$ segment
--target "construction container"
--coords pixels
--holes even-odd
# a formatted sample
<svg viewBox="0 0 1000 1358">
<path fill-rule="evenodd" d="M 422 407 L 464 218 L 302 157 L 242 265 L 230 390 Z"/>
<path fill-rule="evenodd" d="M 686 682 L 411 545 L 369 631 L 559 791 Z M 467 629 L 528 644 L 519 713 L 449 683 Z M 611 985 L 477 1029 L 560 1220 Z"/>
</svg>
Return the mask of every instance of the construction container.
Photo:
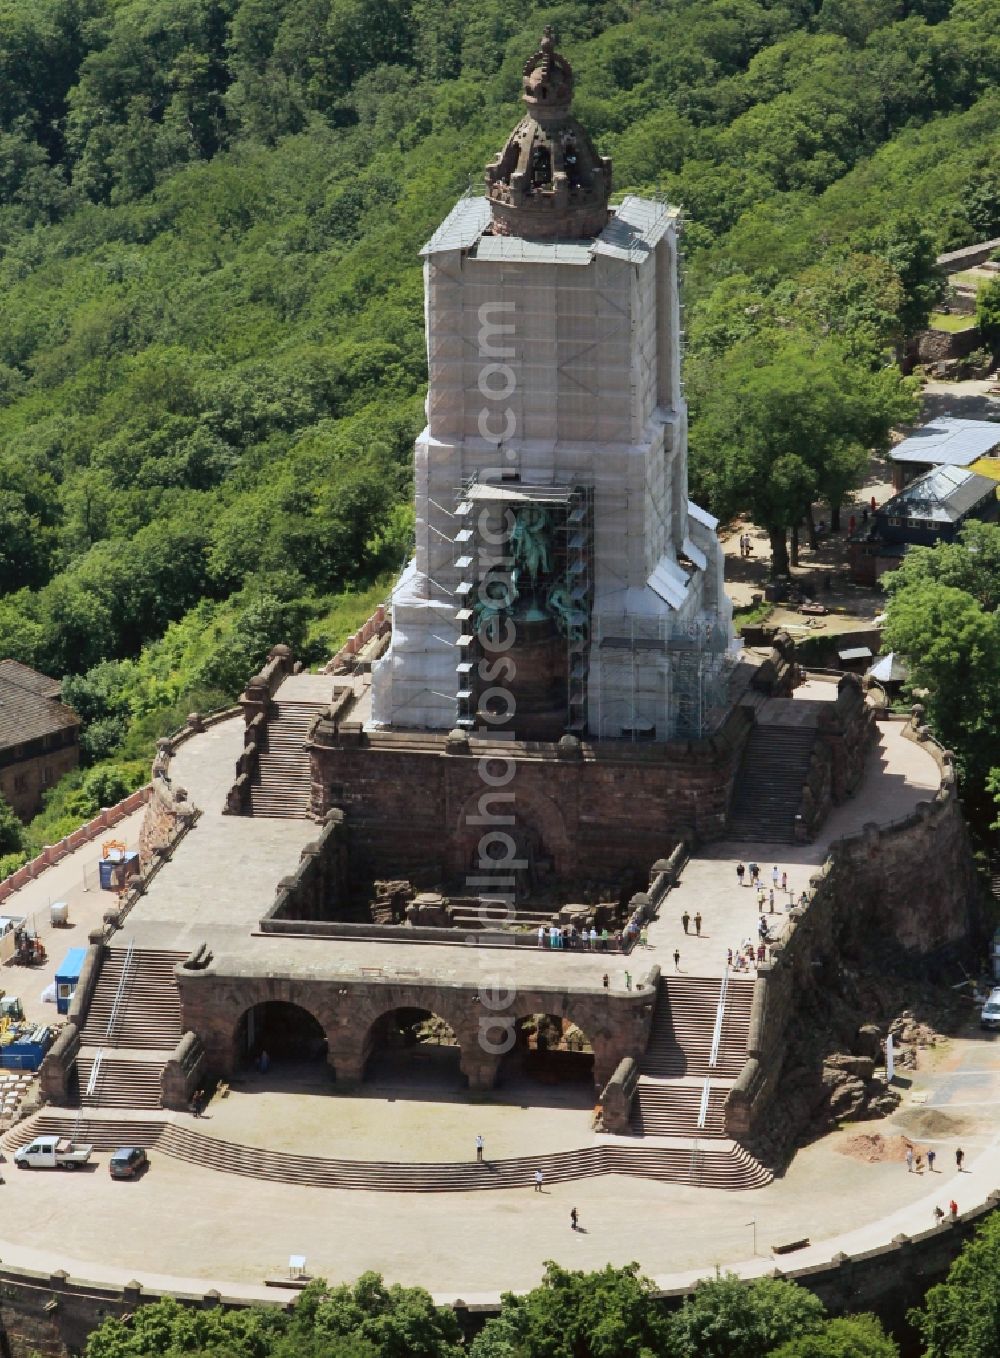
<svg viewBox="0 0 1000 1358">
<path fill-rule="evenodd" d="M 69 950 L 55 974 L 57 1012 L 63 1015 L 68 1014 L 86 955 L 86 948 L 74 948 Z"/>
</svg>

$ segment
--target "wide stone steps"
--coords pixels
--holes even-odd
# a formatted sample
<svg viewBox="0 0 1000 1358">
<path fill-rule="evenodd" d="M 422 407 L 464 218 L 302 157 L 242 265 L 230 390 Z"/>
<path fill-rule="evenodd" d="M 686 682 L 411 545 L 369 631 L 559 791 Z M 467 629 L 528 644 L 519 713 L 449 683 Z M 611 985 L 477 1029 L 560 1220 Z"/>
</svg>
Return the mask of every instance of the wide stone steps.
<svg viewBox="0 0 1000 1358">
<path fill-rule="evenodd" d="M 636 1134 L 650 1136 L 680 1136 L 721 1138 L 725 1137 L 724 1106 L 729 1086 L 711 1086 L 704 1127 L 698 1127 L 704 1083 L 683 1084 L 672 1082 L 661 1084 L 642 1076 L 639 1082 L 632 1112 L 632 1127 Z"/>
<path fill-rule="evenodd" d="M 736 1079 L 745 1061 L 754 982 L 730 978 L 717 1064 L 709 1065 L 721 985 L 719 979 L 689 978 L 662 978 L 660 984 L 659 995 L 647 1048 L 640 1065 L 641 1073 L 660 1078 L 679 1078 L 685 1076 L 709 1076 Z"/>
<path fill-rule="evenodd" d="M 665 1141 L 653 1147 L 603 1143 L 553 1154 L 485 1162 L 398 1163 L 325 1158 L 265 1149 L 222 1140 L 172 1121 L 160 1123 L 160 1134 L 153 1140 L 145 1124 L 132 1120 L 117 1122 L 111 1118 L 78 1121 L 69 1111 L 61 1116 L 45 1113 L 17 1131 L 27 1139 L 39 1132 L 68 1135 L 77 1129 L 81 1139 L 96 1141 L 99 1132 L 102 1147 L 142 1143 L 162 1154 L 212 1170 L 253 1178 L 307 1186 L 378 1192 L 464 1192 L 533 1186 L 535 1171 L 541 1169 L 548 1184 L 608 1174 L 627 1174 L 656 1180 L 735 1190 L 762 1187 L 774 1176 L 737 1142 L 719 1141 L 709 1147 L 684 1140 Z"/>
<path fill-rule="evenodd" d="M 796 817 L 816 740 L 815 728 L 772 724 L 756 724 L 750 735 L 736 779 L 730 805 L 727 829 L 730 838 L 755 842 L 793 843 Z"/>
<path fill-rule="evenodd" d="M 161 1077 L 166 1062 L 162 1059 L 132 1060 L 105 1053 L 101 1061 L 93 1094 L 86 1092 L 97 1053 L 80 1052 L 77 1061 L 81 1108 L 121 1108 L 154 1110 L 161 1107 Z"/>
<path fill-rule="evenodd" d="M 114 1029 L 109 1038 L 108 1030 L 126 956 L 126 949 L 112 949 L 105 955 L 98 980 L 81 1031 L 81 1043 L 86 1046 L 122 1048 L 174 1048 L 181 1036 L 181 1018 L 179 996 L 173 969 L 186 955 L 182 952 L 135 949 L 115 1019 Z"/>
<path fill-rule="evenodd" d="M 310 761 L 306 743 L 311 725 L 328 704 L 284 701 L 277 703 L 275 714 L 269 718 L 266 728 L 265 747 L 259 754 L 257 767 L 251 779 L 250 794 L 250 814 L 269 817 L 303 819 L 308 816 L 311 798 L 311 776 Z"/>
<path fill-rule="evenodd" d="M 120 1147 L 132 1145 L 148 1148 L 155 1146 L 163 1133 L 165 1124 L 162 1118 L 125 1118 L 117 1110 L 113 1115 L 58 1113 L 43 1112 L 19 1124 L 10 1130 L 0 1142 L 5 1151 L 13 1151 L 25 1145 L 37 1136 L 46 1135 L 73 1136 L 77 1141 L 90 1144 L 99 1152 L 116 1150 Z"/>
</svg>

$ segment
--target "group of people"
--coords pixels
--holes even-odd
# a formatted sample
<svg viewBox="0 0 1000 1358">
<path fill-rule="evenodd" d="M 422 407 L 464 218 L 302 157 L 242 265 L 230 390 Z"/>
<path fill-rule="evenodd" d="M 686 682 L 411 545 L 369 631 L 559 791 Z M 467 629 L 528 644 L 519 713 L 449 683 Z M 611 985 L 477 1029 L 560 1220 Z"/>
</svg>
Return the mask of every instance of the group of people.
<svg viewBox="0 0 1000 1358">
<path fill-rule="evenodd" d="M 762 934 L 759 943 L 755 946 L 751 939 L 746 939 L 742 945 L 735 949 L 731 948 L 727 949 L 727 963 L 731 970 L 738 972 L 746 972 L 767 961 L 767 948 L 766 935 Z"/>
<path fill-rule="evenodd" d="M 753 551 L 753 545 L 751 536 L 749 532 L 740 533 L 739 544 L 741 558 L 747 558 L 751 556 Z"/>
<path fill-rule="evenodd" d="M 556 925 L 547 926 L 540 924 L 537 931 L 538 947 L 543 948 L 548 947 L 553 950 L 572 949 L 609 952 L 613 943 L 615 950 L 622 950 L 622 933 L 618 932 L 612 937 L 606 927 L 599 932 L 595 927 L 578 929 L 574 924 L 561 927 Z"/>
</svg>

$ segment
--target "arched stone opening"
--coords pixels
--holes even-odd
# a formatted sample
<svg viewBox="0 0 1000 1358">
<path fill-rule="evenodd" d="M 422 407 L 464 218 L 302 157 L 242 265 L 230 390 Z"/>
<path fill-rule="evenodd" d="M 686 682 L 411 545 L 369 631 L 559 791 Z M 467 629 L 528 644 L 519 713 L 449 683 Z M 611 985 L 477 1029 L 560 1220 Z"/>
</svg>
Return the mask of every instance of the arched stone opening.
<svg viewBox="0 0 1000 1358">
<path fill-rule="evenodd" d="M 519 1016 L 514 1027 L 514 1045 L 503 1059 L 499 1074 L 500 1082 L 509 1087 L 521 1085 L 542 1086 L 577 1096 L 591 1103 L 595 1084 L 595 1058 L 593 1045 L 583 1030 L 568 1017 L 544 1013 Z"/>
<path fill-rule="evenodd" d="M 523 901 L 558 877 L 571 873 L 571 850 L 564 817 L 553 799 L 518 784 L 507 787 L 502 783 L 510 764 L 500 757 L 486 760 L 486 778 L 499 780 L 495 784 L 487 783 L 461 806 L 455 832 L 452 869 L 462 880 L 474 875 L 481 884 L 481 894 L 491 895 L 487 879 L 495 875 L 498 895 L 508 894 L 513 879 L 516 898 Z"/>
<path fill-rule="evenodd" d="M 236 1026 L 235 1045 L 238 1065 L 254 1064 L 264 1073 L 273 1066 L 286 1066 L 309 1064 L 321 1065 L 327 1059 L 327 1038 L 322 1024 L 311 1012 L 296 1003 L 272 1000 L 253 1005 L 242 1014 Z"/>
<path fill-rule="evenodd" d="M 364 1077 L 369 1083 L 402 1086 L 422 1091 L 455 1092 L 467 1087 L 462 1067 L 462 1049 L 453 1027 L 447 1020 L 427 1009 L 416 1007 L 400 1007 L 383 1013 L 375 1020 L 367 1035 Z"/>
</svg>

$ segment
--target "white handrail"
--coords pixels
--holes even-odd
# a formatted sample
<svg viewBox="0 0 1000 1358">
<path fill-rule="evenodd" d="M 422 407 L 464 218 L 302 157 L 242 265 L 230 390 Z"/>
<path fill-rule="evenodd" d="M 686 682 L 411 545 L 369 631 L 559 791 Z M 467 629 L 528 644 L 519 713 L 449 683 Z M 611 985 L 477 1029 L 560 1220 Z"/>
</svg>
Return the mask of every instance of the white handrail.
<svg viewBox="0 0 1000 1358">
<path fill-rule="evenodd" d="M 705 1127 L 711 1088 L 710 1077 L 706 1077 L 703 1088 L 701 1098 L 697 1124 L 697 1128 L 701 1130 Z"/>
<path fill-rule="evenodd" d="M 114 1028 L 123 998 L 128 976 L 134 953 L 134 937 L 129 942 L 122 968 L 121 974 L 106 1031 L 106 1039 L 110 1044 Z"/>
<path fill-rule="evenodd" d="M 729 969 L 727 964 L 725 969 L 721 985 L 709 1062 L 709 1067 L 713 1068 L 717 1065 L 728 989 Z"/>
</svg>

